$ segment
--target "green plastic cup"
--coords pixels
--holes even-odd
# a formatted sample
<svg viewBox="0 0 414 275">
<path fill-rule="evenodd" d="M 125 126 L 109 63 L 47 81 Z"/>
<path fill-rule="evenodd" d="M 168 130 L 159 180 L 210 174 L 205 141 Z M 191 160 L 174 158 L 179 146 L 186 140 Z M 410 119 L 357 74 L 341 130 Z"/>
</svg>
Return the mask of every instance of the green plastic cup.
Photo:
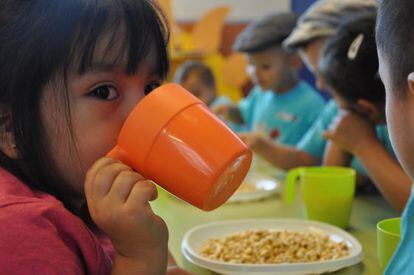
<svg viewBox="0 0 414 275">
<path fill-rule="evenodd" d="M 306 167 L 302 168 L 297 168 L 289 171 L 285 181 L 285 201 L 289 203 L 293 202 L 296 189 L 296 183 L 299 179 L 301 183 L 301 191 L 308 219 L 315 220 L 335 225 L 342 228 L 347 228 L 349 225 L 353 199 L 355 191 L 355 186 L 356 172 L 352 168 L 338 167 Z"/>
<path fill-rule="evenodd" d="M 377 251 L 381 269 L 384 271 L 393 255 L 400 241 L 401 227 L 401 218 L 390 218 L 392 219 L 381 220 L 377 225 Z"/>
</svg>

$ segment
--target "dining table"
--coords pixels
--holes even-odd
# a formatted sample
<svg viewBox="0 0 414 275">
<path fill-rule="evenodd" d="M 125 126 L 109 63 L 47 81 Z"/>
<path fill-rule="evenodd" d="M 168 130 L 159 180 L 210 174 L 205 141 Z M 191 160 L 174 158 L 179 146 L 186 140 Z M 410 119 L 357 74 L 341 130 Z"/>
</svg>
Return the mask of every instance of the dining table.
<svg viewBox="0 0 414 275">
<path fill-rule="evenodd" d="M 206 269 L 196 266 L 183 256 L 181 248 L 183 238 L 187 231 L 197 226 L 218 221 L 226 221 L 260 219 L 307 219 L 300 193 L 300 186 L 297 187 L 297 194 L 293 203 L 288 204 L 283 199 L 283 182 L 286 172 L 271 165 L 265 161 L 255 157 L 251 170 L 255 173 L 274 178 L 280 183 L 280 192 L 258 200 L 234 203 L 227 203 L 213 211 L 207 212 L 198 209 L 175 197 L 164 190 L 160 189 L 158 199 L 152 203 L 153 211 L 164 219 L 169 229 L 169 248 L 178 265 L 195 274 L 217 274 Z M 357 193 L 353 201 L 350 225 L 346 230 L 358 240 L 362 246 L 363 252 L 363 260 L 359 264 L 337 271 L 331 274 L 349 274 L 355 275 L 362 274 L 371 275 L 382 274 L 377 257 L 376 225 L 380 220 L 400 216 L 378 193 L 362 194 Z"/>
</svg>

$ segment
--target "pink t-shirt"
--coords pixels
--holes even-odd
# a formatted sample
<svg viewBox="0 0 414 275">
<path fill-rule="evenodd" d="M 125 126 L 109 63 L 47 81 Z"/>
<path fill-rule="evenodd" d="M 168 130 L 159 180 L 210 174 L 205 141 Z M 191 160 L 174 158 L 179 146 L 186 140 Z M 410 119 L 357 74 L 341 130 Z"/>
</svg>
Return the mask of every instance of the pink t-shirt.
<svg viewBox="0 0 414 275">
<path fill-rule="evenodd" d="M 12 175 L 0 168 L 0 274 L 109 274 L 112 269 L 114 250 L 108 238 L 98 238 L 83 222 L 82 220 L 64 208 L 63 204 L 53 196 L 32 190 Z"/>
</svg>

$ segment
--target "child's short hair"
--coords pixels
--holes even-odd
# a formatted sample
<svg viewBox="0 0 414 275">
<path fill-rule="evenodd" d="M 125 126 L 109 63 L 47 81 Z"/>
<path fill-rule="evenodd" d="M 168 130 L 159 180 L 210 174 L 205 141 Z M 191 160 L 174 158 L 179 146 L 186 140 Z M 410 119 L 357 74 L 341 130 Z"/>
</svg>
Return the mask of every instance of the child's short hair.
<svg viewBox="0 0 414 275">
<path fill-rule="evenodd" d="M 405 90 L 407 83 L 407 77 L 414 69 L 414 18 L 413 14 L 414 8 L 414 0 L 380 0 L 380 6 L 378 15 L 377 36 L 377 40 L 378 48 L 380 49 L 388 63 L 392 74 L 391 82 L 394 88 L 401 91 Z"/>
<path fill-rule="evenodd" d="M 385 102 L 385 90 L 378 73 L 378 59 L 376 47 L 375 36 L 376 13 L 367 13 L 356 17 L 352 17 L 341 25 L 335 35 L 328 40 L 319 63 L 319 69 L 327 84 L 339 95 L 350 103 L 356 103 L 358 99 L 365 99 L 374 102 Z"/>
<path fill-rule="evenodd" d="M 281 46 L 282 42 L 288 37 L 296 25 L 298 16 L 292 13 L 287 12 L 279 13 L 270 14 L 256 20 L 251 23 L 238 35 L 234 44 L 233 45 L 233 50 L 246 53 L 255 53 L 263 51 L 275 46 Z"/>
<path fill-rule="evenodd" d="M 203 63 L 199 61 L 187 61 L 180 66 L 175 73 L 173 81 L 177 83 L 181 84 L 186 81 L 190 74 L 195 73 L 200 80 L 206 85 L 209 87 L 214 89 L 216 86 L 215 78 L 213 73 L 211 69 L 206 65 Z"/>
</svg>

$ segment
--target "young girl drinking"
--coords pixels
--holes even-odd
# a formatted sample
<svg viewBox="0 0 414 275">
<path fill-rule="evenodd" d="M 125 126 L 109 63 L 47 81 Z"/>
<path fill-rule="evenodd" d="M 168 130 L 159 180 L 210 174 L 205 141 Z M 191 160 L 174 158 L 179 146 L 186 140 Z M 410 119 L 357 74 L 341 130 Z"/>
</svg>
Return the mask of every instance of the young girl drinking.
<svg viewBox="0 0 414 275">
<path fill-rule="evenodd" d="M 392 206 L 401 211 L 404 207 L 409 197 L 411 185 L 410 179 L 404 172 L 397 160 L 393 151 L 385 122 L 385 90 L 378 73 L 378 60 L 375 41 L 375 30 L 376 14 L 370 13 L 350 19 L 340 27 L 335 35 L 327 41 L 319 67 L 321 73 L 333 98 L 341 109 L 334 120 L 329 130 L 324 134 L 330 141 L 325 151 L 324 165 L 353 166 L 363 178 L 371 180 Z"/>
<path fill-rule="evenodd" d="M 168 70 L 166 46 L 168 34 L 165 22 L 151 0 L 115 0 L 99 1 L 77 0 L 5 0 L 0 2 L 0 107 L 1 111 L 0 178 L 0 273 L 5 274 L 151 274 L 165 274 L 167 270 L 168 234 L 165 222 L 153 213 L 149 204 L 157 195 L 155 186 L 124 164 L 109 158 L 102 158 L 114 145 L 123 123 L 135 105 L 161 82 Z M 176 269 L 174 274 L 182 273 Z"/>
</svg>

